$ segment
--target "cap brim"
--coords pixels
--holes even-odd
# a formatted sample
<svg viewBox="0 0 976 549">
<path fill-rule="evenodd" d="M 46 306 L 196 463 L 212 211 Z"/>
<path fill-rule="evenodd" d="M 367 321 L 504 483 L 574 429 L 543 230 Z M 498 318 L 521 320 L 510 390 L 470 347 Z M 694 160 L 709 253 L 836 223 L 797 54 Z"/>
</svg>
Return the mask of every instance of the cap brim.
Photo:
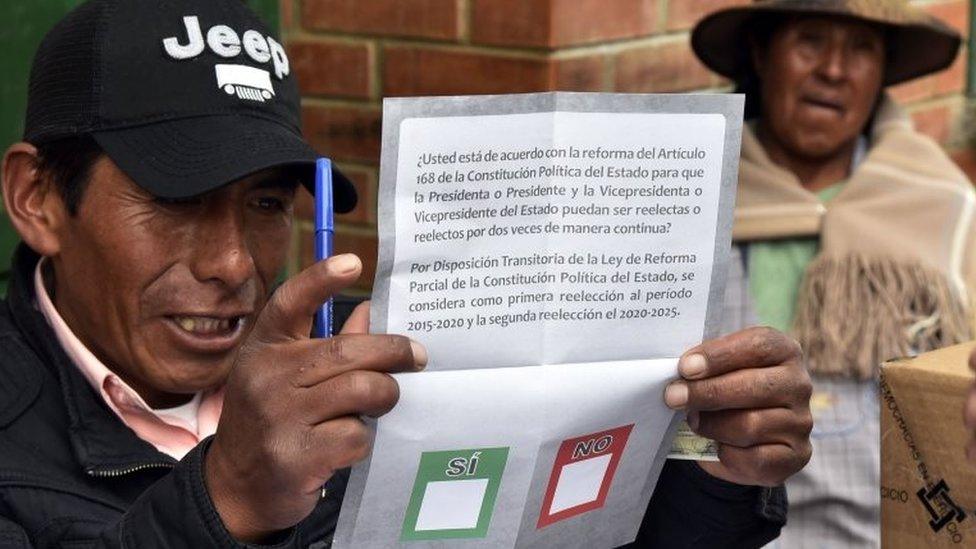
<svg viewBox="0 0 976 549">
<path fill-rule="evenodd" d="M 313 193 L 315 160 L 320 157 L 297 133 L 278 123 L 261 118 L 237 115 L 217 115 L 164 121 L 135 127 L 92 133 L 95 139 L 115 164 L 141 187 L 155 196 L 166 198 L 183 198 L 204 193 L 271 167 L 284 166 L 296 168 L 302 184 Z M 334 209 L 339 213 L 349 212 L 357 205 L 355 186 L 333 166 Z"/>
<path fill-rule="evenodd" d="M 746 37 L 755 18 L 772 15 L 784 16 L 804 14 L 851 18 L 884 26 L 892 33 L 887 39 L 891 45 L 890 57 L 886 61 L 886 71 L 884 85 L 888 86 L 900 83 L 945 69 L 955 60 L 962 40 L 955 31 L 933 17 L 926 16 L 924 20 L 912 22 L 897 23 L 839 11 L 831 4 L 818 5 L 754 5 L 735 7 L 718 11 L 701 20 L 692 31 L 692 47 L 699 59 L 712 70 L 733 80 L 742 77 L 748 68 L 742 65 L 750 63 Z"/>
</svg>

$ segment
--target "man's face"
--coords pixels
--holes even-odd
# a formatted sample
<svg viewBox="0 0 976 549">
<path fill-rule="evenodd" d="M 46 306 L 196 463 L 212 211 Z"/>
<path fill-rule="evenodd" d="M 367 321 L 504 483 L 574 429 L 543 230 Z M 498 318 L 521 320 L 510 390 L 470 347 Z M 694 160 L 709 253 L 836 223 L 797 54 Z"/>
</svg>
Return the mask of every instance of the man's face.
<svg viewBox="0 0 976 549">
<path fill-rule="evenodd" d="M 178 200 L 158 200 L 139 187 L 104 156 L 95 165 L 76 216 L 70 217 L 60 235 L 60 253 L 53 258 L 56 306 L 76 335 L 92 352 L 155 407 L 179 404 L 191 393 L 221 385 L 228 374 L 240 345 L 266 301 L 276 277 L 284 267 L 291 234 L 292 206 L 297 185 L 275 169 L 264 171 L 200 196 Z"/>
<path fill-rule="evenodd" d="M 820 159 L 831 156 L 857 138 L 869 120 L 882 87 L 886 51 L 883 32 L 878 28 L 856 21 L 839 18 L 808 17 L 786 21 L 774 32 L 766 49 L 755 53 L 756 68 L 761 81 L 763 124 L 776 140 L 793 154 L 808 159 Z"/>
</svg>

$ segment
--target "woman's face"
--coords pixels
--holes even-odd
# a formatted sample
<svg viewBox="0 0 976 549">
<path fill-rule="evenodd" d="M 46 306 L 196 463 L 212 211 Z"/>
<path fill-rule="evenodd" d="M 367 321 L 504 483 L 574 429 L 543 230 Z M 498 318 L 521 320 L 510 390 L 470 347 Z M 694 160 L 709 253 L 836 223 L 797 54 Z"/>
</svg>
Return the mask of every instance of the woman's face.
<svg viewBox="0 0 976 549">
<path fill-rule="evenodd" d="M 829 158 L 851 143 L 861 134 L 871 115 L 882 87 L 886 54 L 884 34 L 881 29 L 855 20 L 827 17 L 806 17 L 787 21 L 775 30 L 766 48 L 753 47 L 754 64 L 761 83 L 762 107 L 762 123 L 766 132 L 791 154 L 810 160 Z"/>
</svg>

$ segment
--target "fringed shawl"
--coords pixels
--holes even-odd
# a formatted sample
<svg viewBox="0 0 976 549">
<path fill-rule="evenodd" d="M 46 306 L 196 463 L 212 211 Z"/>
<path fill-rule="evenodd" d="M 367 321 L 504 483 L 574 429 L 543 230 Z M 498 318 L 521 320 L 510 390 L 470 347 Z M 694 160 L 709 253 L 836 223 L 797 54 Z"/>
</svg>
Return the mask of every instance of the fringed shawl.
<svg viewBox="0 0 976 549">
<path fill-rule="evenodd" d="M 976 286 L 976 194 L 967 178 L 932 139 L 915 132 L 908 117 L 889 99 L 884 101 L 872 129 L 868 154 L 851 175 L 843 190 L 827 206 L 802 186 L 795 175 L 771 161 L 750 129 L 744 131 L 733 239 L 738 242 L 819 236 L 822 251 L 807 269 L 800 292 L 793 334 L 803 346 L 809 368 L 815 373 L 867 379 L 874 377 L 881 362 L 968 340 L 972 334 L 971 302 Z"/>
</svg>

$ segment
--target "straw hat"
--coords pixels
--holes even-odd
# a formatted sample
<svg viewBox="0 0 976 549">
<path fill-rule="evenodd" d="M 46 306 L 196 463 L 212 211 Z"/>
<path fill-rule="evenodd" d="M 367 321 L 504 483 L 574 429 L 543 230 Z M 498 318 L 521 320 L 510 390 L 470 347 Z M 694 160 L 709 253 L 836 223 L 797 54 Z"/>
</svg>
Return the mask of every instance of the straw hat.
<svg viewBox="0 0 976 549">
<path fill-rule="evenodd" d="M 908 5 L 905 0 L 755 0 L 753 4 L 721 10 L 709 15 L 697 24 L 692 35 L 692 45 L 697 56 L 711 69 L 729 78 L 736 79 L 744 75 L 749 68 L 741 65 L 749 62 L 749 56 L 743 54 L 748 48 L 746 41 L 751 23 L 764 16 L 817 15 L 838 16 L 856 19 L 880 25 L 886 30 L 889 44 L 889 55 L 886 61 L 885 85 L 893 85 L 944 69 L 954 61 L 961 43 L 960 35 L 940 20 Z"/>
</svg>

